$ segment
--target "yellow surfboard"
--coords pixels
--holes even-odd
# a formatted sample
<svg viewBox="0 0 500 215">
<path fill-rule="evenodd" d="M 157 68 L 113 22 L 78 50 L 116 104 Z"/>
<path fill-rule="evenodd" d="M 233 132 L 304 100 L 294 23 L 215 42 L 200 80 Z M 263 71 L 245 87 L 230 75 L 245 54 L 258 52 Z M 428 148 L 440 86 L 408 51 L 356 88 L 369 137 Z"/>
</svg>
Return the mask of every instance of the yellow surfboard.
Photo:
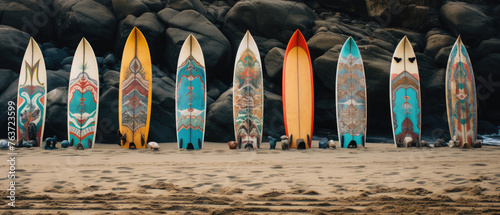
<svg viewBox="0 0 500 215">
<path fill-rule="evenodd" d="M 124 47 L 120 75 L 119 100 L 119 128 L 122 137 L 120 141 L 122 148 L 146 148 L 148 137 L 150 121 L 152 98 L 152 68 L 149 48 L 145 38 L 138 28 L 134 28 L 131 32 Z"/>
<path fill-rule="evenodd" d="M 298 29 L 291 38 L 287 47 L 284 60 L 282 85 L 283 107 L 284 120 L 286 133 L 291 142 L 290 148 L 297 148 L 297 139 L 303 139 L 307 148 L 311 147 L 313 131 L 314 113 L 314 92 L 312 66 L 309 51 L 305 39 Z"/>
</svg>

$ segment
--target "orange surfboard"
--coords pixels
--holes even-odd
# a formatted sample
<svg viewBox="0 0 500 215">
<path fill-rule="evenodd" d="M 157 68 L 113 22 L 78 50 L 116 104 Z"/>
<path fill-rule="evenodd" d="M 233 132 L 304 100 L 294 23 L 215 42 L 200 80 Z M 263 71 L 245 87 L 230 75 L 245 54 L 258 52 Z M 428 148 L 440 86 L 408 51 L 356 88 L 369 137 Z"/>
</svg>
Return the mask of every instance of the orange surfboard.
<svg viewBox="0 0 500 215">
<path fill-rule="evenodd" d="M 138 28 L 134 28 L 131 32 L 124 47 L 120 75 L 119 102 L 119 126 L 120 132 L 125 141 L 121 141 L 122 148 L 146 148 L 146 144 L 148 137 L 150 121 L 152 98 L 152 68 L 149 48 L 145 38 Z"/>
<path fill-rule="evenodd" d="M 303 139 L 307 148 L 311 147 L 313 131 L 314 115 L 314 90 L 312 66 L 308 47 L 305 39 L 298 29 L 290 39 L 285 54 L 283 66 L 282 88 L 284 121 L 286 133 L 291 142 L 290 148 L 297 148 L 297 139 Z"/>
</svg>

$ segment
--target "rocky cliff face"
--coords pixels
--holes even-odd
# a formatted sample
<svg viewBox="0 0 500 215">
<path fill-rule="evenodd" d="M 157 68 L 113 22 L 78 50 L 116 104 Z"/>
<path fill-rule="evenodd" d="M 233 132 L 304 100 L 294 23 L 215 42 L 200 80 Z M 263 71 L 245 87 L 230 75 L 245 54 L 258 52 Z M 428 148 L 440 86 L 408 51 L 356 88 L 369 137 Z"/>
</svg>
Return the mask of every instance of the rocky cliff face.
<svg viewBox="0 0 500 215">
<path fill-rule="evenodd" d="M 235 52 L 246 30 L 250 30 L 257 42 L 264 65 L 265 105 L 265 119 L 264 136 L 284 134 L 281 97 L 281 83 L 282 63 L 287 42 L 296 29 L 300 29 L 306 37 L 312 55 L 315 83 L 315 137 L 336 134 L 334 89 L 337 59 L 343 43 L 351 35 L 358 44 L 364 61 L 368 92 L 368 137 L 379 135 L 391 137 L 388 85 L 391 54 L 404 34 L 410 39 L 416 52 L 421 77 L 423 112 L 423 135 L 427 138 L 447 138 L 448 132 L 444 95 L 444 74 L 449 52 L 459 33 L 468 47 L 475 73 L 479 107 L 479 133 L 494 133 L 500 122 L 498 103 L 500 96 L 500 71 L 497 66 L 500 61 L 500 7 L 496 1 L 478 0 L 452 1 L 367 0 L 339 1 L 314 0 L 294 1 L 272 0 L 85 0 L 0 0 L 0 111 L 0 138 L 7 138 L 7 103 L 16 99 L 18 77 L 22 58 L 30 35 L 40 43 L 47 64 L 48 82 L 48 106 L 45 135 L 66 138 L 66 114 L 68 77 L 74 51 L 81 38 L 86 37 L 96 52 L 100 73 L 101 91 L 97 142 L 118 143 L 115 134 L 118 127 L 118 93 L 120 60 L 126 38 L 134 26 L 139 27 L 149 42 L 153 63 L 153 102 L 150 140 L 161 142 L 176 141 L 174 111 L 175 69 L 179 51 L 184 39 L 190 34 L 195 35 L 203 49 L 207 66 L 208 86 L 207 141 L 228 141 L 233 139 L 232 100 L 231 84 Z"/>
</svg>

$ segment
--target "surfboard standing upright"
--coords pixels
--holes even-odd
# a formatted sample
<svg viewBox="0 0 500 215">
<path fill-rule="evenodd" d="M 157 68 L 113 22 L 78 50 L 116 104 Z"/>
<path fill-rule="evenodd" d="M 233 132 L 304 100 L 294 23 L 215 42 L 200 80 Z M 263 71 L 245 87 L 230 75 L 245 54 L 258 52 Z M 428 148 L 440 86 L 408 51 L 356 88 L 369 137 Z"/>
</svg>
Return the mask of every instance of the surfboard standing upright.
<svg viewBox="0 0 500 215">
<path fill-rule="evenodd" d="M 390 75 L 390 96 L 392 124 L 393 130 L 394 140 L 396 147 L 420 144 L 421 128 L 421 104 L 420 85 L 418 69 L 416 57 L 410 42 L 405 36 L 398 45 L 395 51 L 392 59 Z"/>
<path fill-rule="evenodd" d="M 447 114 L 451 137 L 458 136 L 460 142 L 459 144 L 460 148 L 465 142 L 471 145 L 476 141 L 477 135 L 477 108 L 476 89 L 474 75 L 469 56 L 459 36 L 450 53 L 446 73 L 446 94 Z"/>
<path fill-rule="evenodd" d="M 198 42 L 193 35 L 189 35 L 185 41 L 181 49 L 178 61 L 176 85 L 176 115 L 177 135 L 178 145 L 179 149 L 200 149 L 203 147 L 205 126 L 206 110 L 206 86 L 205 65 L 202 50 Z"/>
<path fill-rule="evenodd" d="M 97 125 L 99 97 L 99 77 L 97 61 L 91 46 L 85 38 L 83 38 L 77 48 L 75 52 L 71 69 L 68 91 L 68 139 L 71 145 L 72 146 L 82 142 L 83 148 L 94 148 L 95 136 Z"/>
<path fill-rule="evenodd" d="M 42 53 L 38 45 L 34 39 L 30 38 L 22 63 L 19 78 L 17 100 L 17 139 L 23 141 L 34 140 L 38 146 L 41 146 L 43 135 L 46 111 L 46 101 L 47 81 L 45 64 Z"/>
<path fill-rule="evenodd" d="M 284 121 L 286 133 L 291 141 L 290 148 L 297 148 L 296 139 L 303 139 L 306 144 L 306 148 L 310 148 L 312 140 L 314 116 L 314 97 L 313 74 L 309 51 L 305 39 L 298 29 L 290 39 L 285 54 L 283 68 L 282 88 Z"/>
<path fill-rule="evenodd" d="M 247 31 L 241 42 L 237 52 L 234 71 L 233 90 L 233 113 L 235 128 L 235 137 L 239 148 L 248 144 L 252 144 L 254 148 L 260 148 L 260 144 L 262 139 L 263 123 L 263 100 L 264 102 L 262 71 L 260 56 L 258 48 L 251 34 Z"/>
<path fill-rule="evenodd" d="M 343 46 L 338 60 L 336 86 L 337 87 L 336 96 L 337 118 L 337 124 L 340 144 L 343 149 L 351 145 L 357 148 L 357 145 L 365 146 L 366 134 L 367 113 L 366 108 L 366 86 L 364 69 L 362 59 L 358 47 L 352 37 L 349 37 Z"/>
<path fill-rule="evenodd" d="M 123 53 L 120 77 L 119 102 L 119 127 L 123 140 L 121 143 L 122 148 L 146 148 L 146 143 L 149 131 L 152 99 L 152 68 L 149 48 L 145 38 L 138 28 L 134 28 L 131 32 L 126 42 Z"/>
</svg>

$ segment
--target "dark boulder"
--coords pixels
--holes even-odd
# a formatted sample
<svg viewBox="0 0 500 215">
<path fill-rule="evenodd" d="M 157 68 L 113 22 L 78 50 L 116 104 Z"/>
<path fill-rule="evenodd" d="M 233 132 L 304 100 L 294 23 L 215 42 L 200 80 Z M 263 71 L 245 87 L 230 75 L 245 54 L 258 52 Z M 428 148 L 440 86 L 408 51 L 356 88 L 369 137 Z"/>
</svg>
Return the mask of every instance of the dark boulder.
<svg viewBox="0 0 500 215">
<path fill-rule="evenodd" d="M 426 44 L 424 52 L 427 55 L 431 57 L 435 57 L 438 51 L 443 47 L 451 46 L 455 43 L 456 39 L 456 38 L 452 36 L 448 33 L 443 30 L 435 28 L 428 32 L 427 31 L 426 40 Z"/>
<path fill-rule="evenodd" d="M 232 110 L 233 106 L 232 101 L 233 103 L 232 94 L 233 94 L 232 89 L 229 89 L 221 95 L 214 103 L 207 107 L 206 122 L 205 140 L 207 141 L 228 142 L 234 139 L 234 131 L 233 112 L 227 110 Z"/>
<path fill-rule="evenodd" d="M 0 25 L 7 25 L 28 33 L 38 40 L 44 41 L 54 40 L 54 17 L 58 9 L 51 7 L 51 0 L 27 0 L 15 1 L 9 0 L 0 2 Z"/>
<path fill-rule="evenodd" d="M 121 57 L 123 53 L 123 49 L 132 29 L 136 27 L 142 32 L 147 41 L 150 52 L 152 63 L 155 64 L 159 63 L 161 58 L 164 44 L 165 27 L 159 19 L 156 14 L 148 12 L 137 17 L 129 15 L 124 19 L 120 22 L 117 34 L 117 38 L 115 44 L 115 51 L 116 55 Z"/>
<path fill-rule="evenodd" d="M 46 69 L 51 70 L 57 70 L 61 68 L 62 67 L 61 63 L 69 54 L 65 51 L 63 49 L 55 48 L 51 48 L 43 50 L 43 56 L 45 61 Z"/>
<path fill-rule="evenodd" d="M 64 46 L 71 47 L 77 47 L 83 36 L 86 37 L 88 41 L 92 46 L 97 56 L 111 50 L 115 36 L 116 24 L 116 20 L 111 10 L 103 5 L 91 0 L 55 0 L 54 3 L 55 7 L 59 8 L 55 19 L 57 36 L 58 42 Z"/>
<path fill-rule="evenodd" d="M 444 22 L 444 26 L 455 35 L 461 35 L 465 43 L 472 45 L 476 45 L 482 40 L 490 38 L 497 33 L 496 31 L 493 20 L 488 13 L 486 8 L 481 6 L 462 2 L 454 2 L 448 1 L 442 6 L 440 11 L 441 17 Z"/>
<path fill-rule="evenodd" d="M 0 57 L 0 68 L 10 69 L 19 72 L 21 67 L 21 63 L 24 56 L 24 54 L 29 42 L 30 36 L 26 33 L 9 26 L 0 25 L 0 35 L 2 35 L 0 38 L 0 55 L 3 57 Z"/>
<path fill-rule="evenodd" d="M 186 38 L 191 34 L 193 34 L 200 44 L 203 51 L 206 69 L 207 78 L 210 80 L 214 78 L 221 78 L 221 80 L 228 81 L 232 80 L 231 49 L 229 42 L 223 34 L 209 21 L 199 13 L 193 10 L 185 10 L 180 12 L 169 19 L 164 19 L 167 17 L 161 17 L 162 21 L 166 23 L 169 27 L 166 31 L 166 40 L 164 57 L 164 61 L 171 71 L 176 71 L 179 52 Z"/>
<path fill-rule="evenodd" d="M 173 9 L 178 11 L 189 10 L 194 10 L 206 17 L 207 17 L 207 11 L 205 7 L 201 1 L 199 0 L 169 0 L 166 5 L 165 7 Z"/>
<path fill-rule="evenodd" d="M 264 62 L 264 66 L 266 70 L 267 77 L 269 77 L 272 82 L 275 83 L 279 83 L 282 79 L 282 73 L 283 63 L 285 52 L 285 50 L 280 48 L 274 48 L 269 51 L 265 57 Z"/>
<path fill-rule="evenodd" d="M 246 30 L 250 30 L 255 33 L 264 37 L 277 39 L 281 42 L 287 44 L 293 33 L 298 29 L 307 37 L 311 33 L 307 30 L 310 29 L 315 19 L 315 15 L 312 10 L 303 3 L 279 0 L 272 1 L 260 0 L 256 0 L 254 1 L 240 1 L 233 6 L 226 16 L 226 21 L 224 25 L 224 31 L 231 41 L 236 39 L 240 39 L 240 37 L 233 38 L 231 35 L 235 32 L 245 32 Z"/>
</svg>

